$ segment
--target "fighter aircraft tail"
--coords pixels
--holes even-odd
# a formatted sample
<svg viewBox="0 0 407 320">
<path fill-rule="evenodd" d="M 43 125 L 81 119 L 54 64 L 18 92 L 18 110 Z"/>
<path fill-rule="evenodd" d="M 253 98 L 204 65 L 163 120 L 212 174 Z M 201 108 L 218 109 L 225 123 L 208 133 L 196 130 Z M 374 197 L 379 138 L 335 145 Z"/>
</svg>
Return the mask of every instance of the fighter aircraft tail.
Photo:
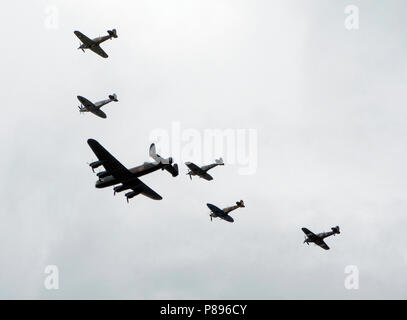
<svg viewBox="0 0 407 320">
<path fill-rule="evenodd" d="M 335 226 L 337 227 L 332 227 L 331 229 L 334 234 L 340 234 L 340 230 L 339 226 Z"/>
<path fill-rule="evenodd" d="M 116 29 L 111 29 L 113 30 L 109 30 L 107 31 L 109 35 L 110 36 L 114 38 L 118 38 Z"/>
<path fill-rule="evenodd" d="M 222 158 L 218 158 L 220 159 L 215 160 L 215 163 L 218 165 L 224 165 L 223 159 Z"/>
<path fill-rule="evenodd" d="M 236 201 L 236 205 L 239 207 L 245 207 L 244 202 L 245 201 L 241 200 L 237 202 Z"/>
<path fill-rule="evenodd" d="M 109 99 L 116 102 L 118 101 L 117 96 L 115 93 L 111 95 L 109 95 Z"/>
</svg>

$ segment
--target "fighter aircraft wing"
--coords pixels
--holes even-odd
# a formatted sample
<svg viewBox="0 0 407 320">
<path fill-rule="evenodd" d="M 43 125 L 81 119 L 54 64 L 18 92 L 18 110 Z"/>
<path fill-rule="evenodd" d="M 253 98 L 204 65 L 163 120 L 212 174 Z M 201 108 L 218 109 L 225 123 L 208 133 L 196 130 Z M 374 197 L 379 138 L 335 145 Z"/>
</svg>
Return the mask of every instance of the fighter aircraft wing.
<svg viewBox="0 0 407 320">
<path fill-rule="evenodd" d="M 100 117 L 100 118 L 104 118 L 105 119 L 107 117 L 105 113 L 101 110 L 99 109 L 95 109 L 97 110 L 91 110 L 89 111 L 96 115 Z"/>
<path fill-rule="evenodd" d="M 88 46 L 89 46 L 95 43 L 94 41 L 89 38 L 79 31 L 74 31 L 74 33 L 79 39 L 82 43 Z"/>
<path fill-rule="evenodd" d="M 99 161 L 101 161 L 103 166 L 107 172 L 115 178 L 121 180 L 125 180 L 131 177 L 132 173 L 115 158 L 101 145 L 97 141 L 93 139 L 88 139 L 88 143 L 90 147 L 97 157 Z"/>
<path fill-rule="evenodd" d="M 205 173 L 200 167 L 195 164 L 191 162 L 186 162 L 185 165 L 192 171 L 198 174 L 203 173 Z"/>
<path fill-rule="evenodd" d="M 326 250 L 329 250 L 330 249 L 327 245 L 323 240 L 318 240 L 313 242 L 322 248 Z"/>
<path fill-rule="evenodd" d="M 203 173 L 205 174 L 200 175 L 200 177 L 208 181 L 214 180 L 213 179 L 213 177 L 207 173 Z"/>
<path fill-rule="evenodd" d="M 304 232 L 307 237 L 312 237 L 310 238 L 315 237 L 317 236 L 312 232 L 306 228 L 304 228 L 300 229 Z"/>
<path fill-rule="evenodd" d="M 208 207 L 211 211 L 219 216 L 225 215 L 224 211 L 216 206 L 212 204 L 207 203 L 209 204 L 207 204 Z"/>
<path fill-rule="evenodd" d="M 90 51 L 91 50 L 95 53 L 104 58 L 108 58 L 108 56 L 105 52 L 99 45 L 95 45 L 95 46 L 90 47 Z"/>
</svg>

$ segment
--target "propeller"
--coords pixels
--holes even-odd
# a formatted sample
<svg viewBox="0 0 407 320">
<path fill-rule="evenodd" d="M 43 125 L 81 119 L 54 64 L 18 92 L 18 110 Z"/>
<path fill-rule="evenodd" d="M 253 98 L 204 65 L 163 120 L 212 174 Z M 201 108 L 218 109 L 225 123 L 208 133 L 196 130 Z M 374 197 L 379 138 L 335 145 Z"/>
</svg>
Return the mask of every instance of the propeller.
<svg viewBox="0 0 407 320">
<path fill-rule="evenodd" d="M 79 44 L 78 51 L 80 49 L 84 52 L 85 52 L 82 46 L 82 44 L 80 41 Z"/>
<path fill-rule="evenodd" d="M 306 244 L 309 245 L 309 242 L 306 240 L 308 240 L 306 236 L 304 236 L 305 238 L 304 243 L 308 243 Z"/>
<path fill-rule="evenodd" d="M 93 167 L 91 167 L 93 174 L 95 172 Z M 90 167 L 90 163 L 88 162 L 87 163 Z"/>
<path fill-rule="evenodd" d="M 212 222 L 212 215 L 210 215 L 210 219 Z"/>
</svg>

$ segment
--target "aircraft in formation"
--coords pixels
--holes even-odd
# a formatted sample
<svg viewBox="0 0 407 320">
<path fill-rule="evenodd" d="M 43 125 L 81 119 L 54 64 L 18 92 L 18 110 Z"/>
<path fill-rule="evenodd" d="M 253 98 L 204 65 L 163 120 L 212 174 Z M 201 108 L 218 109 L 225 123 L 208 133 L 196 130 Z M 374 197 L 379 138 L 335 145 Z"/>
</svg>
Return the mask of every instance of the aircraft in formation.
<svg viewBox="0 0 407 320">
<path fill-rule="evenodd" d="M 113 101 L 118 103 L 117 94 L 113 94 L 108 96 L 108 99 L 100 101 L 93 103 L 87 99 L 81 96 L 77 96 L 77 98 L 80 102 L 82 106 L 78 106 L 79 110 L 80 113 L 89 112 L 90 112 L 102 118 L 106 118 L 107 117 L 105 113 L 101 110 L 101 107 Z"/>
<path fill-rule="evenodd" d="M 149 154 L 153 158 L 155 162 L 146 162 L 139 166 L 128 169 L 124 166 L 103 147 L 100 143 L 93 139 L 88 139 L 88 144 L 98 159 L 98 160 L 89 164 L 93 171 L 98 167 L 103 166 L 105 170 L 97 173 L 98 179 L 95 185 L 96 188 L 104 188 L 113 186 L 114 194 L 130 189 L 133 190 L 125 194 L 127 202 L 136 195 L 141 194 L 155 200 L 161 200 L 162 197 L 146 185 L 138 178 L 144 175 L 151 173 L 160 169 L 168 171 L 174 177 L 178 176 L 179 172 L 177 164 L 172 164 L 173 160 L 172 157 L 165 159 L 156 153 L 155 144 L 151 144 Z M 107 40 L 118 37 L 115 29 L 107 31 L 108 35 L 92 39 L 89 38 L 79 31 L 73 31 L 81 42 L 79 48 L 85 53 L 85 49 L 89 49 L 104 58 L 109 57 L 99 45 Z M 111 94 L 108 99 L 93 103 L 87 99 L 81 96 L 76 96 L 81 103 L 79 107 L 80 113 L 86 112 L 90 112 L 102 118 L 107 118 L 106 114 L 101 110 L 101 107 L 113 101 L 118 102 L 116 94 Z M 206 172 L 217 166 L 224 165 L 222 157 L 211 164 L 200 167 L 190 161 L 185 163 L 189 170 L 187 174 L 192 181 L 192 176 L 197 176 L 209 181 L 214 178 Z M 330 232 L 315 234 L 306 228 L 301 228 L 306 236 L 304 243 L 314 243 L 326 250 L 330 249 L 324 241 L 325 238 L 340 233 L 339 226 L 331 228 Z M 236 202 L 236 205 L 221 209 L 214 205 L 209 203 L 207 205 L 210 210 L 210 219 L 219 218 L 232 223 L 234 220 L 229 214 L 231 211 L 245 207 L 243 200 Z"/>
<path fill-rule="evenodd" d="M 219 218 L 232 223 L 234 222 L 234 219 L 228 214 L 232 211 L 238 208 L 244 208 L 245 206 L 243 200 L 239 200 L 241 201 L 236 202 L 236 205 L 221 209 L 214 205 L 209 203 L 207 205 L 208 207 L 211 211 L 209 215 L 212 222 L 212 218 Z"/>
<path fill-rule="evenodd" d="M 124 166 L 101 145 L 95 139 L 88 139 L 88 144 L 98 159 L 98 160 L 89 164 L 93 171 L 100 166 L 103 166 L 105 170 L 97 173 L 98 179 L 95 185 L 96 188 L 104 188 L 116 185 L 113 189 L 115 194 L 129 189 L 133 190 L 125 194 L 127 202 L 132 198 L 139 194 L 141 194 L 155 200 L 161 200 L 162 197 L 146 185 L 138 178 L 144 175 L 151 173 L 160 169 L 168 171 L 174 178 L 179 174 L 177 164 L 172 165 L 173 161 L 171 157 L 166 159 L 163 158 L 156 153 L 155 145 L 151 144 L 149 155 L 156 161 L 152 163 L 146 162 L 139 166 L 129 169 Z"/>
<path fill-rule="evenodd" d="M 306 242 L 309 246 L 309 243 L 314 243 L 322 248 L 326 250 L 330 249 L 327 245 L 323 240 L 327 237 L 337 234 L 340 234 L 340 231 L 339 226 L 335 226 L 337 227 L 332 227 L 330 232 L 325 232 L 317 234 L 315 234 L 306 228 L 302 228 L 302 230 L 305 234 L 306 236 L 304 242 L 305 244 Z"/>
<path fill-rule="evenodd" d="M 206 172 L 217 166 L 224 165 L 222 158 L 215 160 L 215 163 L 207 165 L 200 167 L 195 164 L 191 162 L 186 162 L 185 165 L 189 168 L 189 172 L 186 174 L 189 175 L 191 180 L 192 180 L 192 176 L 199 176 L 199 177 L 209 181 L 214 179 L 213 178 L 213 177 Z"/>
<path fill-rule="evenodd" d="M 104 58 L 108 58 L 108 56 L 105 52 L 99 45 L 107 40 L 118 37 L 117 34 L 116 29 L 112 29 L 107 31 L 108 35 L 103 36 L 92 39 L 89 38 L 79 31 L 74 31 L 74 33 L 79 39 L 82 43 L 79 47 L 78 49 L 81 49 L 85 53 L 85 49 L 89 49 L 100 56 Z"/>
</svg>

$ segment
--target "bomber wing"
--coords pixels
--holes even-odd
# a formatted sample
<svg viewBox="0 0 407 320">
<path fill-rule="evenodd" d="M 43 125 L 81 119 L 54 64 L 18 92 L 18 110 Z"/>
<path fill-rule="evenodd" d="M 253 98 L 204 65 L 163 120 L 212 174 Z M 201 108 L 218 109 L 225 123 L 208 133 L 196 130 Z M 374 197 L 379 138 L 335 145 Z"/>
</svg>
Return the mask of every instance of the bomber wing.
<svg viewBox="0 0 407 320">
<path fill-rule="evenodd" d="M 142 180 L 136 179 L 137 183 L 137 186 L 130 188 L 134 191 L 141 191 L 141 194 L 154 200 L 162 200 L 162 197 L 157 193 L 141 181 Z"/>
<path fill-rule="evenodd" d="M 101 145 L 97 141 L 93 139 L 88 139 L 88 143 L 90 147 L 95 154 L 97 158 L 101 161 L 103 166 L 107 172 L 115 178 L 122 181 L 126 180 L 132 177 L 132 173 L 124 166 L 114 157 Z"/>
</svg>

